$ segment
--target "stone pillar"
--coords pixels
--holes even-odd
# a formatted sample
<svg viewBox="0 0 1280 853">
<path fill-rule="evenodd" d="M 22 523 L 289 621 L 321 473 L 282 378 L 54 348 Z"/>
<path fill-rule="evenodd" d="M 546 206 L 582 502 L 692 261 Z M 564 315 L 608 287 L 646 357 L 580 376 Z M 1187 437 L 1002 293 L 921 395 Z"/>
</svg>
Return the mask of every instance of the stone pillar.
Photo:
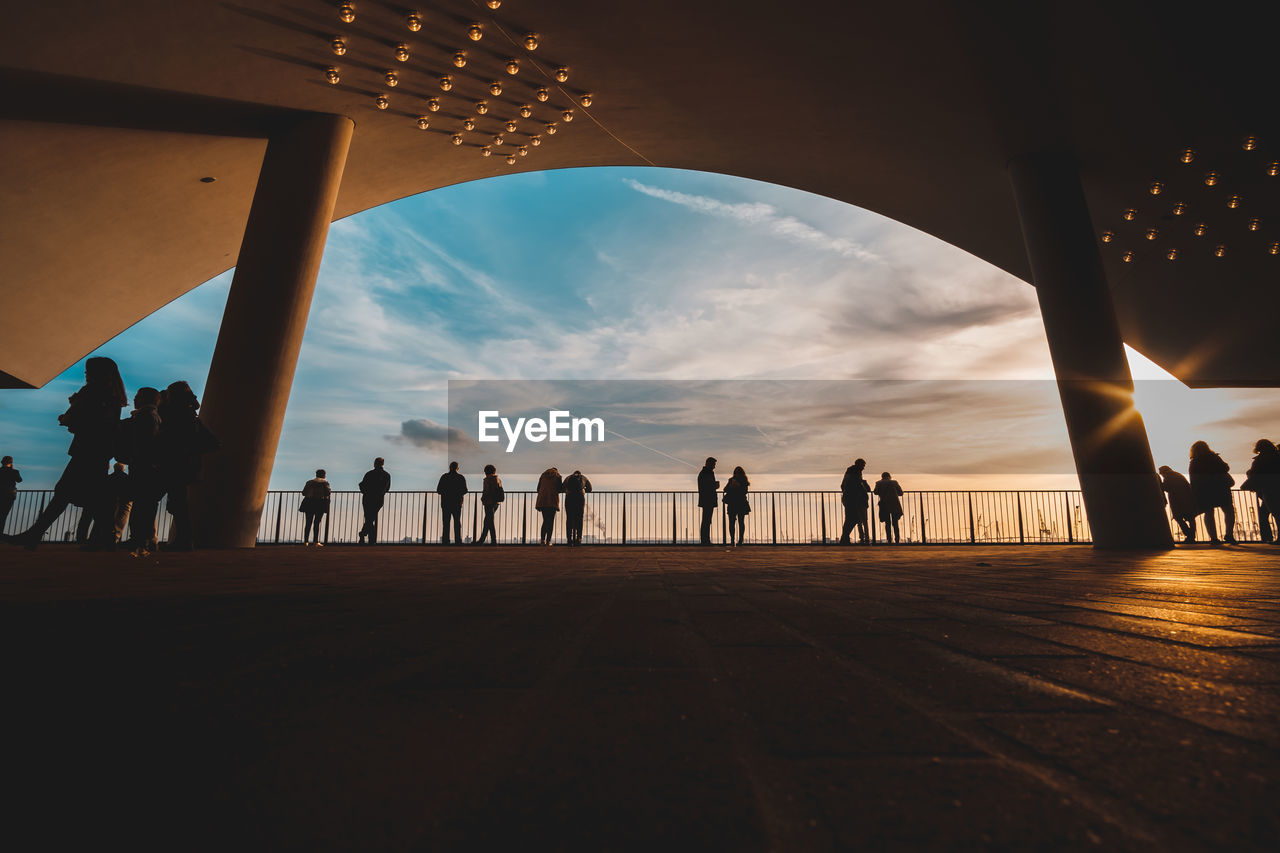
<svg viewBox="0 0 1280 853">
<path fill-rule="evenodd" d="M 194 489 L 194 526 L 197 543 L 204 547 L 253 547 L 263 507 L 320 263 L 354 127 L 349 117 L 316 114 L 269 137 L 205 389 L 201 417 L 222 443 L 220 451 L 206 458 L 203 482 Z"/>
<path fill-rule="evenodd" d="M 1095 547 L 1172 548 L 1172 538 L 1143 420 L 1132 404 L 1133 383 L 1075 160 L 1057 153 L 1020 156 L 1009 163 L 1009 171 L 1074 457 Z"/>
</svg>

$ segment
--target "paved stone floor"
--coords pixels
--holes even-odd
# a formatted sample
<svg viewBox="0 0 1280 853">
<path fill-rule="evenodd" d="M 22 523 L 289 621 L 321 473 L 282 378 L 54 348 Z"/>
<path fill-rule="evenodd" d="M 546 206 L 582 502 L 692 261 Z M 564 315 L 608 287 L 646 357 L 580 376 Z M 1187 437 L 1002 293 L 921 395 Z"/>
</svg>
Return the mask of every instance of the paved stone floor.
<svg viewBox="0 0 1280 853">
<path fill-rule="evenodd" d="M 60 549 L 0 550 L 4 649 L 5 770 L 22 793 L 7 802 L 6 835 L 34 828 L 46 848 L 109 841 L 179 850 L 199 848 L 596 850 L 1069 849 L 1147 850 L 1273 849 L 1280 824 L 1280 548 L 1246 547 L 1153 554 L 1105 554 L 1081 547 L 745 548 L 281 548 L 135 559 Z"/>
</svg>

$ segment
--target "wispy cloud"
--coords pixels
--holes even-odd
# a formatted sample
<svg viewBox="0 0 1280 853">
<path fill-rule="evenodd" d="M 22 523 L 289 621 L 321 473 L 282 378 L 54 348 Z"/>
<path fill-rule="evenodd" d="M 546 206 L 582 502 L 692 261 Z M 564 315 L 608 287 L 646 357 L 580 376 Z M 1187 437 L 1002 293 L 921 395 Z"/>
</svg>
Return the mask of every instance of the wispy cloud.
<svg viewBox="0 0 1280 853">
<path fill-rule="evenodd" d="M 629 178 L 623 182 L 633 189 L 648 196 L 682 206 L 697 212 L 723 217 L 762 227 L 775 236 L 793 242 L 835 253 L 842 256 L 868 262 L 883 260 L 877 254 L 848 239 L 831 235 L 792 216 L 782 214 L 771 204 L 763 202 L 730 203 L 711 197 L 660 188 Z"/>
</svg>

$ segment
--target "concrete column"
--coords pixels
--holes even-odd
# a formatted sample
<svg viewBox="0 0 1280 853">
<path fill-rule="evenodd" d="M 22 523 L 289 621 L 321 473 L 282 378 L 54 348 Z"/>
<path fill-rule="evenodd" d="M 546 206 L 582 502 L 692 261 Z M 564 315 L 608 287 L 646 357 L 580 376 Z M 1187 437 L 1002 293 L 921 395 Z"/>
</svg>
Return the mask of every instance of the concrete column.
<svg viewBox="0 0 1280 853">
<path fill-rule="evenodd" d="M 1054 153 L 1021 156 L 1010 162 L 1009 171 L 1081 487 L 1095 546 L 1109 548 L 1136 547 L 1171 548 L 1172 538 L 1143 420 L 1132 404 L 1133 382 L 1074 158 Z"/>
<path fill-rule="evenodd" d="M 201 417 L 223 444 L 219 452 L 206 460 L 204 479 L 194 492 L 194 525 L 197 542 L 204 547 L 250 547 L 254 545 L 320 263 L 354 127 L 349 117 L 319 114 L 304 119 L 271 136 L 264 157 L 204 393 Z"/>
</svg>

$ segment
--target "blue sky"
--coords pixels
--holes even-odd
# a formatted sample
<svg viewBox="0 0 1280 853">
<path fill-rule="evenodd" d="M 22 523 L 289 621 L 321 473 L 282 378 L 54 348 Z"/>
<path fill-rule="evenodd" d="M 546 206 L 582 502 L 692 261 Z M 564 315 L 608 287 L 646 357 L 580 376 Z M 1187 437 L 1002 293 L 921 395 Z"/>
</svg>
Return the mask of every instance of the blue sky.
<svg viewBox="0 0 1280 853">
<path fill-rule="evenodd" d="M 386 456 L 398 489 L 431 488 L 445 462 L 449 379 L 896 379 L 900 380 L 1049 379 L 1052 374 L 1032 288 L 954 247 L 854 206 L 786 188 L 719 175 L 658 169 L 600 168 L 522 174 L 451 187 L 409 198 L 333 223 L 326 250 L 271 485 L 294 490 L 320 466 L 337 488 L 352 488 L 375 455 Z M 938 406 L 912 416 L 901 401 L 868 403 L 881 429 L 831 437 L 835 483 L 849 452 L 868 457 L 874 469 L 892 468 L 909 488 L 957 485 L 934 459 L 959 456 L 997 416 L 1022 457 L 1065 453 L 1065 431 L 1057 411 Z M 195 289 L 98 349 L 117 360 L 130 390 L 186 378 L 201 393 L 231 277 L 230 271 Z M 1139 389 L 1140 408 L 1161 412 L 1151 431 L 1158 461 L 1182 467 L 1188 443 L 1204 433 L 1242 471 L 1254 436 L 1278 429 L 1280 398 L 1275 391 L 1191 391 L 1165 380 Z M 80 362 L 41 390 L 0 393 L 0 435 L 31 487 L 51 486 L 64 464 L 68 437 L 55 420 L 83 376 Z M 1061 470 L 1060 464 L 1002 468 L 989 458 L 975 459 L 973 486 L 1015 485 L 1030 470 Z M 829 471 L 776 470 L 762 457 L 763 486 L 832 487 Z M 919 435 L 917 459 L 875 457 L 890 436 Z M 1135 374 L 1157 379 L 1163 372 L 1136 356 Z M 642 485 L 683 487 L 688 472 L 675 471 L 669 484 L 651 478 Z M 604 487 L 640 487 L 640 481 L 617 479 Z"/>
</svg>

